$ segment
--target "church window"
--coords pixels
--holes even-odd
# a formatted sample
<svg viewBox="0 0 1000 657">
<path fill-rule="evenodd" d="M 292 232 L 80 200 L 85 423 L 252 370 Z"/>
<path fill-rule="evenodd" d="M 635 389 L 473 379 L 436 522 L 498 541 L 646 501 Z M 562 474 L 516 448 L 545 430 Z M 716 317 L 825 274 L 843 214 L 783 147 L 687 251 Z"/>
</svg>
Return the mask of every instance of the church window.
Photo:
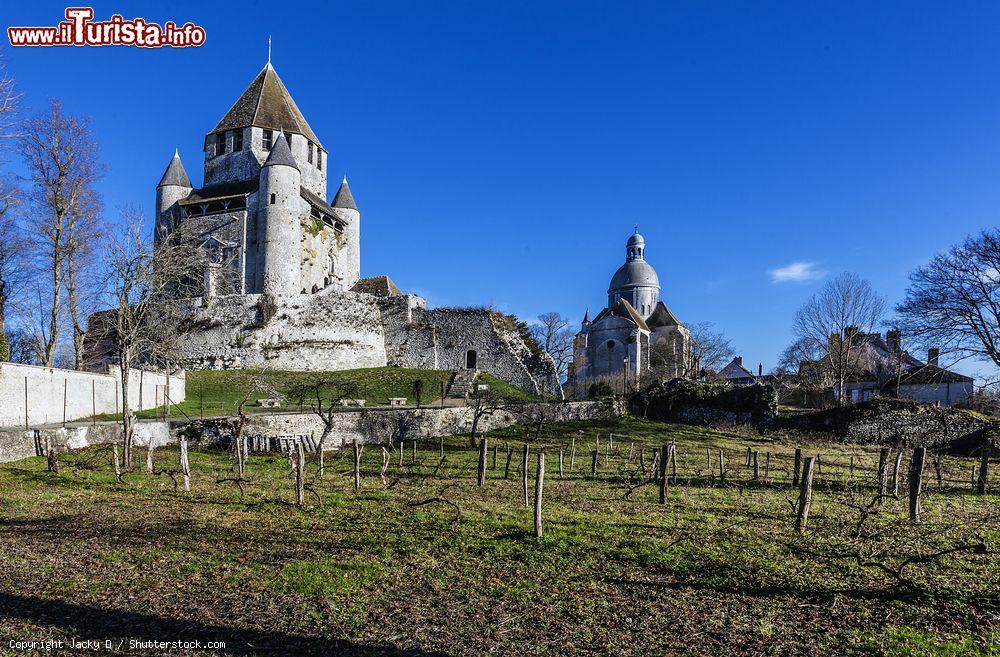
<svg viewBox="0 0 1000 657">
<path fill-rule="evenodd" d="M 309 164 L 313 163 L 313 145 L 310 140 L 307 144 L 307 158 Z"/>
<path fill-rule="evenodd" d="M 271 193 L 270 196 L 270 204 L 275 204 L 276 202 L 276 195 L 275 193 Z"/>
<path fill-rule="evenodd" d="M 273 143 L 273 130 L 264 129 L 263 132 L 263 150 L 270 151 L 272 147 Z"/>
<path fill-rule="evenodd" d="M 243 134 L 242 130 L 236 130 L 233 134 L 233 152 L 238 152 L 243 150 Z"/>
<path fill-rule="evenodd" d="M 317 148 L 317 166 L 318 170 L 322 170 L 323 166 L 323 153 L 321 149 Z"/>
<path fill-rule="evenodd" d="M 218 133 L 216 137 L 217 146 L 216 147 L 216 155 L 218 156 L 222 155 L 226 153 L 226 133 L 225 132 L 221 133 Z"/>
</svg>

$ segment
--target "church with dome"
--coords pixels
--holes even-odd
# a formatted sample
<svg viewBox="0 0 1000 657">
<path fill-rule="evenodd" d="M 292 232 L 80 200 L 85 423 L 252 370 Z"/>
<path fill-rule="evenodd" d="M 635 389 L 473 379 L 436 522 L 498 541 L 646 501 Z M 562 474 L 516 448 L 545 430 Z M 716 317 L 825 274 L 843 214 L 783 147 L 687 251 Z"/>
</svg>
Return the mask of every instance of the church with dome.
<svg viewBox="0 0 1000 657">
<path fill-rule="evenodd" d="M 583 384 L 606 378 L 613 387 L 621 387 L 625 381 L 632 386 L 640 377 L 649 374 L 665 379 L 684 376 L 690 365 L 690 331 L 671 311 L 660 298 L 661 289 L 657 273 L 646 260 L 646 242 L 637 229 L 626 242 L 626 260 L 612 276 L 607 293 L 607 306 L 591 320 L 588 311 L 574 340 L 573 359 L 569 373 L 570 383 Z"/>
</svg>

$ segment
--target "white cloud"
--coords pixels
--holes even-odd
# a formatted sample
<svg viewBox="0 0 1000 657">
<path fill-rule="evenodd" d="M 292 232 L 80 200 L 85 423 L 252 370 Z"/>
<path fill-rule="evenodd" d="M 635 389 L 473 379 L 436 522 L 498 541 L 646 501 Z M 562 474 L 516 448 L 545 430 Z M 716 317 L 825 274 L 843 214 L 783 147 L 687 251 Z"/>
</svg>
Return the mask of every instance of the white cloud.
<svg viewBox="0 0 1000 657">
<path fill-rule="evenodd" d="M 827 271 L 819 269 L 816 262 L 802 261 L 797 261 L 780 268 L 770 270 L 769 273 L 772 283 L 801 282 L 819 279 L 826 275 Z"/>
</svg>

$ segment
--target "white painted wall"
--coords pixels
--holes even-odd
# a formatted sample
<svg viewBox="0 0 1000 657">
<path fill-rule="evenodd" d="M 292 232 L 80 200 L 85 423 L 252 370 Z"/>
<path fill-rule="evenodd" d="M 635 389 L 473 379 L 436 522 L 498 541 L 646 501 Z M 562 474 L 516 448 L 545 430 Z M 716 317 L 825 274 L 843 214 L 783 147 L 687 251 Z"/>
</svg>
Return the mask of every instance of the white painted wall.
<svg viewBox="0 0 1000 657">
<path fill-rule="evenodd" d="M 122 400 L 120 379 L 117 367 L 107 374 L 6 363 L 0 363 L 0 427 L 31 427 L 62 422 L 64 418 L 69 421 L 104 413 L 114 413 L 121 409 Z M 168 377 L 162 373 L 132 370 L 129 384 L 130 406 L 137 411 L 163 405 L 167 396 L 174 404 L 185 400 L 185 377 L 183 372 Z"/>
<path fill-rule="evenodd" d="M 938 403 L 943 406 L 951 406 L 970 397 L 973 393 L 973 382 L 952 382 L 950 383 L 900 385 L 899 390 L 900 396 L 926 403 Z"/>
</svg>

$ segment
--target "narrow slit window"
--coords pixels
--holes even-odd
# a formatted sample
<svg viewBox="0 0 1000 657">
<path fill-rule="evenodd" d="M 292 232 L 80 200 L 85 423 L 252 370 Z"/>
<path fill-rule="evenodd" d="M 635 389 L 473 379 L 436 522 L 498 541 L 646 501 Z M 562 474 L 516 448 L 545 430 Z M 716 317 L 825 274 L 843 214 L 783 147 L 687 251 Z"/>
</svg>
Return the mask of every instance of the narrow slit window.
<svg viewBox="0 0 1000 657">
<path fill-rule="evenodd" d="M 272 150 L 273 142 L 273 130 L 264 129 L 263 132 L 263 150 L 268 151 Z"/>
<path fill-rule="evenodd" d="M 307 160 L 310 164 L 314 162 L 313 151 L 314 147 L 312 142 L 308 142 L 307 147 Z"/>
<path fill-rule="evenodd" d="M 271 193 L 270 196 L 270 204 L 275 204 L 276 202 L 276 195 L 275 193 Z"/>
</svg>

